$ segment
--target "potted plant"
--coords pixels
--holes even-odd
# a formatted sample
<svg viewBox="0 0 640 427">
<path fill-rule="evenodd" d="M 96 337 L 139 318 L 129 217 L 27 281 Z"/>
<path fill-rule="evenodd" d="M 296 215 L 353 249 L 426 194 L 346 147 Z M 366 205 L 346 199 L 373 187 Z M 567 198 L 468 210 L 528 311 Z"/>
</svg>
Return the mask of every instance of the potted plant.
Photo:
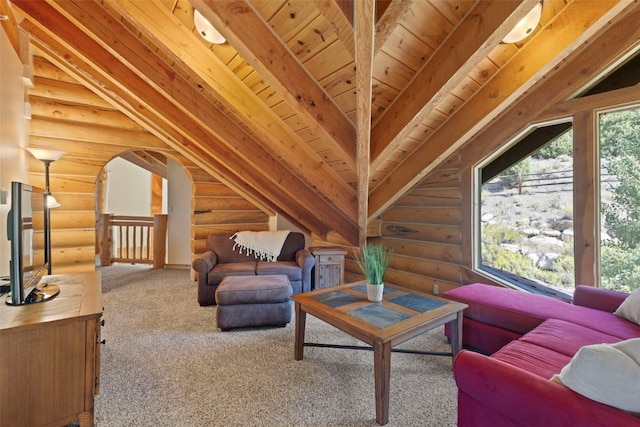
<svg viewBox="0 0 640 427">
<path fill-rule="evenodd" d="M 386 248 L 381 244 L 367 244 L 360 249 L 360 253 L 354 258 L 361 269 L 367 281 L 367 293 L 369 301 L 378 302 L 382 301 L 383 287 L 383 279 L 391 260 L 392 251 Z"/>
</svg>

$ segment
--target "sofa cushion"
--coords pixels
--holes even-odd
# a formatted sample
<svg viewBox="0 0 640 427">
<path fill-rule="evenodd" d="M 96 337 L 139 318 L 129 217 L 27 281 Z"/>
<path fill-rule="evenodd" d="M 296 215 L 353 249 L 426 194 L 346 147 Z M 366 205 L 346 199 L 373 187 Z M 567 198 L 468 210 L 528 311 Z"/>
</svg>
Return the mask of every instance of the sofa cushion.
<svg viewBox="0 0 640 427">
<path fill-rule="evenodd" d="M 245 262 L 237 262 L 216 264 L 208 274 L 208 283 L 215 285 L 219 284 L 225 276 L 245 276 L 249 275 L 252 276 L 256 274 L 256 261 L 247 261 Z"/>
<path fill-rule="evenodd" d="M 571 356 L 528 342 L 520 340 L 516 340 L 511 342 L 491 356 L 491 357 L 509 364 L 541 377 L 549 379 L 555 374 L 559 373 L 563 367 L 569 363 Z"/>
<path fill-rule="evenodd" d="M 529 332 L 548 318 L 555 318 L 584 326 L 623 339 L 627 339 L 640 336 L 640 326 L 607 312 L 586 307 L 573 305 L 550 297 L 484 284 L 477 283 L 459 287 L 444 294 L 447 298 L 468 304 L 468 308 L 464 310 L 464 316 L 482 322 L 522 334 Z"/>
<path fill-rule="evenodd" d="M 520 338 L 520 340 L 556 351 L 570 357 L 574 356 L 579 349 L 586 345 L 605 343 L 615 343 L 621 340 L 617 337 L 607 334 L 579 325 L 569 322 L 556 319 L 548 319 L 540 325 Z"/>
<path fill-rule="evenodd" d="M 302 278 L 302 271 L 300 267 L 294 262 L 284 261 L 274 263 L 272 262 L 258 262 L 256 266 L 256 275 L 286 275 L 290 281 L 300 281 Z"/>
<path fill-rule="evenodd" d="M 593 400 L 630 412 L 640 415 L 640 337 L 613 344 L 600 344 L 585 346 L 578 351 L 569 363 L 561 370 L 560 374 L 553 376 L 552 380 L 559 382 L 576 392 Z"/>
<path fill-rule="evenodd" d="M 620 306 L 616 310 L 614 314 L 632 322 L 636 324 L 640 325 L 640 288 L 626 298 Z"/>
</svg>

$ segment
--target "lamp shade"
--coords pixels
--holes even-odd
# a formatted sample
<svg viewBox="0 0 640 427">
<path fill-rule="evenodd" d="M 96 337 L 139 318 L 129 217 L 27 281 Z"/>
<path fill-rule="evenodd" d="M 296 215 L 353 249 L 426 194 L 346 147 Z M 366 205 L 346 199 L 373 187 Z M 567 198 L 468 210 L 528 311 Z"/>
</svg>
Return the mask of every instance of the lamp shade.
<svg viewBox="0 0 640 427">
<path fill-rule="evenodd" d="M 65 154 L 61 151 L 50 150 L 38 148 L 28 147 L 26 149 L 37 159 L 43 161 L 48 161 L 53 162 L 57 160 Z"/>
<path fill-rule="evenodd" d="M 537 3 L 533 9 L 521 20 L 516 25 L 512 30 L 503 40 L 504 43 L 516 43 L 523 40 L 533 32 L 540 21 L 542 10 L 542 3 Z"/>
<path fill-rule="evenodd" d="M 215 28 L 197 9 L 194 9 L 194 20 L 195 26 L 199 34 L 207 41 L 214 44 L 222 44 L 226 42 L 226 40 Z"/>
<path fill-rule="evenodd" d="M 53 208 L 57 208 L 61 206 L 59 202 L 55 199 L 55 197 L 50 194 L 48 194 L 46 199 L 46 203 L 47 207 L 51 209 Z"/>
</svg>

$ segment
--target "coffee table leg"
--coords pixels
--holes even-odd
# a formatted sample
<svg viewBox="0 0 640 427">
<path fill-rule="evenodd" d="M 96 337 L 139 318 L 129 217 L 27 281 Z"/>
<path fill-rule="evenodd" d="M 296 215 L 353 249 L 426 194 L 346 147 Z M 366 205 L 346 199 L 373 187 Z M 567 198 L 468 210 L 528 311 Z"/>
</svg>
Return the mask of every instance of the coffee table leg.
<svg viewBox="0 0 640 427">
<path fill-rule="evenodd" d="M 373 348 L 374 350 L 374 366 L 375 388 L 376 412 L 376 422 L 380 425 L 384 425 L 388 423 L 389 417 L 389 399 L 391 356 L 391 347 L 390 343 L 374 342 Z"/>
<path fill-rule="evenodd" d="M 306 317 L 306 313 L 301 308 L 300 303 L 296 302 L 295 305 L 295 333 L 294 356 L 295 360 L 302 360 L 303 358 L 304 345 L 305 335 Z"/>
<path fill-rule="evenodd" d="M 459 311 L 457 314 L 456 319 L 450 322 L 451 340 L 452 354 L 453 360 L 460 351 L 462 347 L 462 336 L 463 316 L 463 312 Z"/>
</svg>

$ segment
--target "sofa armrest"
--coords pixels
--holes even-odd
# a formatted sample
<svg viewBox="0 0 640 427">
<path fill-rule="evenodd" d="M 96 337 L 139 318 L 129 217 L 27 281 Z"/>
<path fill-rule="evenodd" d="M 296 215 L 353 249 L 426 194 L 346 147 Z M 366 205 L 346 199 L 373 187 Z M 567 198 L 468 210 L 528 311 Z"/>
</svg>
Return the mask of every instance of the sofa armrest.
<svg viewBox="0 0 640 427">
<path fill-rule="evenodd" d="M 470 415 L 464 404 L 458 406 L 458 420 L 474 420 L 491 419 L 491 415 L 498 415 L 497 419 L 511 419 L 514 425 L 539 426 L 568 426 L 572 425 L 581 427 L 611 425 L 640 426 L 640 420 L 623 411 L 591 400 L 561 385 L 499 360 L 463 349 L 454 362 L 454 375 L 459 391 L 478 402 L 485 414 L 474 413 Z"/>
<path fill-rule="evenodd" d="M 315 258 L 308 250 L 304 249 L 300 249 L 296 252 L 295 259 L 297 264 L 302 270 L 302 281 L 301 292 L 307 292 L 311 290 L 311 278 L 312 270 L 315 264 Z"/>
<path fill-rule="evenodd" d="M 592 308 L 608 312 L 613 313 L 628 296 L 626 293 L 583 285 L 578 285 L 574 291 L 573 304 Z"/>
<path fill-rule="evenodd" d="M 208 272 L 211 271 L 217 262 L 217 257 L 214 251 L 207 251 L 206 252 L 195 255 L 192 261 L 192 267 L 198 274 L 198 281 L 200 282 L 204 281 L 203 285 L 206 284 Z"/>
</svg>

